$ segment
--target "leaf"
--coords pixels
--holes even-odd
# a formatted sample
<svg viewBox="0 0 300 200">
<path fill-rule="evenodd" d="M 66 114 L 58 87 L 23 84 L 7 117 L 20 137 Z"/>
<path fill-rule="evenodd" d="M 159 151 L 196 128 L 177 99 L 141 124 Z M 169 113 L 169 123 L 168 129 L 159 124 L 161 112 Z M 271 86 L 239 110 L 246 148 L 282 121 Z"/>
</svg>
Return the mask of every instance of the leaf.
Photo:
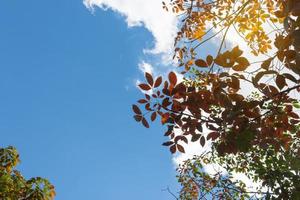
<svg viewBox="0 0 300 200">
<path fill-rule="evenodd" d="M 262 71 L 257 73 L 255 77 L 254 77 L 252 81 L 253 81 L 254 86 L 256 86 L 257 88 L 258 84 L 258 83 L 260 80 L 264 75 L 273 74 L 277 74 L 277 72 L 273 70 L 268 70 L 270 71 Z"/>
<path fill-rule="evenodd" d="M 178 143 L 179 140 L 181 140 L 185 142 L 187 145 L 188 141 L 186 137 L 182 135 L 177 135 L 179 136 L 176 136 L 174 140 L 176 144 L 177 143 Z"/>
<path fill-rule="evenodd" d="M 232 69 L 236 71 L 242 71 L 246 70 L 248 66 L 239 64 L 238 64 L 234 66 L 233 67 Z"/>
<path fill-rule="evenodd" d="M 154 86 L 155 88 L 160 86 L 162 82 L 162 78 L 160 75 L 156 80 L 154 84 Z"/>
<path fill-rule="evenodd" d="M 292 103 L 293 107 L 298 108 L 296 109 L 300 109 L 300 103 L 296 101 Z"/>
<path fill-rule="evenodd" d="M 174 145 L 170 147 L 170 150 L 173 155 L 176 151 L 176 145 Z"/>
<path fill-rule="evenodd" d="M 134 115 L 134 119 L 138 122 L 139 122 L 144 118 L 140 115 Z"/>
<path fill-rule="evenodd" d="M 295 83 L 297 83 L 298 82 L 296 78 L 292 75 L 288 73 L 283 73 L 282 75 L 286 78 Z"/>
<path fill-rule="evenodd" d="M 149 125 L 146 119 L 144 117 L 142 120 L 142 124 L 147 128 L 149 128 Z"/>
<path fill-rule="evenodd" d="M 206 57 L 206 61 L 208 65 L 211 65 L 212 64 L 214 59 L 213 58 L 211 55 L 209 55 Z"/>
<path fill-rule="evenodd" d="M 208 67 L 208 64 L 206 63 L 207 62 L 201 59 L 197 59 L 196 61 L 195 59 L 195 65 L 197 65 L 199 67 L 204 67 L 202 68 Z"/>
<path fill-rule="evenodd" d="M 200 139 L 200 143 L 202 147 L 205 145 L 205 137 L 203 135 Z"/>
<path fill-rule="evenodd" d="M 164 113 L 163 115 L 162 113 L 161 119 L 161 123 L 164 124 L 168 121 L 169 117 L 169 113 Z"/>
<path fill-rule="evenodd" d="M 276 84 L 280 90 L 283 89 L 286 84 L 286 82 L 285 77 L 281 75 L 277 75 L 276 80 Z"/>
<path fill-rule="evenodd" d="M 245 70 L 249 65 L 250 67 L 250 64 L 248 60 L 244 57 L 238 57 L 236 60 L 236 61 L 240 66 L 240 68 L 244 69 L 241 71 Z"/>
<path fill-rule="evenodd" d="M 178 144 L 177 143 L 177 147 L 179 151 L 179 152 L 184 153 L 185 153 L 184 147 Z"/>
<path fill-rule="evenodd" d="M 143 83 L 138 85 L 140 88 L 141 89 L 146 91 L 151 90 L 151 87 L 147 84 Z"/>
<path fill-rule="evenodd" d="M 150 86 L 153 86 L 153 78 L 151 74 L 146 72 L 145 75 L 146 79 Z"/>
<path fill-rule="evenodd" d="M 213 141 L 217 139 L 220 135 L 218 132 L 212 132 L 207 135 L 207 140 L 212 140 Z"/>
<path fill-rule="evenodd" d="M 177 82 L 177 77 L 175 73 L 174 72 L 170 72 L 168 76 L 169 80 L 171 85 L 175 86 Z"/>
<path fill-rule="evenodd" d="M 164 100 L 162 102 L 162 106 L 165 108 L 167 108 L 170 104 L 171 106 L 171 102 L 170 102 L 168 97 L 164 98 Z"/>
<path fill-rule="evenodd" d="M 239 48 L 239 46 L 237 46 L 232 49 L 231 54 L 233 58 L 237 58 L 241 56 L 243 52 L 243 50 L 242 52 Z"/>
<path fill-rule="evenodd" d="M 201 136 L 201 134 L 193 134 L 191 140 L 193 142 L 198 141 Z"/>
<path fill-rule="evenodd" d="M 132 105 L 132 110 L 137 114 L 142 114 L 142 113 L 138 106 L 136 105 Z"/>
<path fill-rule="evenodd" d="M 154 121 L 155 120 L 157 115 L 156 112 L 153 112 L 151 115 L 151 121 Z"/>
<path fill-rule="evenodd" d="M 172 141 L 168 141 L 166 142 L 165 142 L 161 145 L 165 146 L 169 146 L 175 143 Z"/>
<path fill-rule="evenodd" d="M 143 104 L 148 102 L 148 101 L 144 99 L 140 99 L 139 101 L 138 99 L 138 103 Z"/>
<path fill-rule="evenodd" d="M 273 58 L 268 58 L 270 59 L 265 60 L 261 65 L 262 68 L 266 70 L 268 70 L 270 66 L 272 59 Z"/>
</svg>

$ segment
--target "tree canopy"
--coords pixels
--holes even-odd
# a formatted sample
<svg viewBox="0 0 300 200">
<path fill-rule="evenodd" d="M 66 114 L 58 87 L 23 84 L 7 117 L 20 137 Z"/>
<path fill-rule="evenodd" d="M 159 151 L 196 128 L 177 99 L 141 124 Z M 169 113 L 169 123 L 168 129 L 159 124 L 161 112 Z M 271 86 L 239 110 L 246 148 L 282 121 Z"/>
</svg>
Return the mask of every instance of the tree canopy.
<svg viewBox="0 0 300 200">
<path fill-rule="evenodd" d="M 20 160 L 19 159 L 19 155 L 17 151 L 14 147 L 10 146 L 6 148 L 0 148 L 0 199 L 5 200 L 50 200 L 54 199 L 55 193 L 54 186 L 46 179 L 40 177 L 36 177 L 28 179 L 28 180 L 23 177 L 19 171 L 14 168 L 19 164 Z"/>
<path fill-rule="evenodd" d="M 300 144 L 299 113 L 300 69 L 300 1 L 296 0 L 218 0 L 214 1 L 194 0 L 172 0 L 163 3 L 163 8 L 172 11 L 177 14 L 181 22 L 180 29 L 175 39 L 174 59 L 178 61 L 179 70 L 184 76 L 184 81 L 178 81 L 178 77 L 175 72 L 170 72 L 165 81 L 161 76 L 155 77 L 150 73 L 145 74 L 146 82 L 139 85 L 140 89 L 145 91 L 145 98 L 138 100 L 139 105 L 133 105 L 134 119 L 149 128 L 149 120 L 154 121 L 158 116 L 161 122 L 167 129 L 164 135 L 169 138 L 163 145 L 168 146 L 172 153 L 178 152 L 185 153 L 185 147 L 192 142 L 197 142 L 203 148 L 211 144 L 209 153 L 195 158 L 186 162 L 179 170 L 179 181 L 183 187 L 180 195 L 181 199 L 205 199 L 208 195 L 222 199 L 250 198 L 253 193 L 252 198 L 281 199 L 300 199 Z M 241 183 L 232 181 L 231 174 L 240 172 L 245 174 L 253 181 L 260 183 L 261 187 L 254 191 L 250 191 Z M 209 163 L 216 163 L 225 168 L 229 175 L 225 177 L 220 171 L 209 175 L 202 170 L 204 162 Z M 214 54 L 201 55 L 206 52 L 202 47 L 204 43 L 214 38 L 219 38 L 218 48 Z M 247 47 L 225 45 L 231 31 L 238 34 Z"/>
</svg>

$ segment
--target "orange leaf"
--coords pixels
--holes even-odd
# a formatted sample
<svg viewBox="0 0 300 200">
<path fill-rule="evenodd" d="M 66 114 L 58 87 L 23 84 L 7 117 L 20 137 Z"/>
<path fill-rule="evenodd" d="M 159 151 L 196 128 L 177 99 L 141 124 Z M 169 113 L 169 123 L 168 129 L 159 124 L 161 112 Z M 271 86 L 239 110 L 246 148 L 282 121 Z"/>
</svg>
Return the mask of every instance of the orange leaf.
<svg viewBox="0 0 300 200">
<path fill-rule="evenodd" d="M 168 76 L 169 80 L 171 85 L 176 85 L 177 81 L 177 77 L 175 73 L 174 72 L 170 72 Z"/>
</svg>

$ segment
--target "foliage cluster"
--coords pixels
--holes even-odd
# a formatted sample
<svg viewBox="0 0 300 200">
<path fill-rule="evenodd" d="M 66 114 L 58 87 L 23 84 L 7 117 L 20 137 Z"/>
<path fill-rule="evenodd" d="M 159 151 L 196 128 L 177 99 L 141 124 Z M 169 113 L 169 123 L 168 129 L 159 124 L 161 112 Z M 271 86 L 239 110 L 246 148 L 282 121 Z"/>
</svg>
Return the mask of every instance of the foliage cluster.
<svg viewBox="0 0 300 200">
<path fill-rule="evenodd" d="M 49 181 L 43 178 L 39 177 L 31 178 L 27 180 L 22 176 L 20 172 L 15 169 L 20 161 L 18 151 L 13 147 L 10 146 L 6 148 L 0 148 L 0 199 L 5 200 L 50 200 L 54 199 L 55 194 L 54 187 Z"/>
<path fill-rule="evenodd" d="M 184 81 L 179 82 L 176 73 L 170 72 L 167 80 L 163 81 L 162 77 L 154 78 L 151 74 L 145 73 L 147 82 L 139 85 L 142 90 L 151 92 L 145 94 L 145 98 L 138 100 L 139 104 L 144 107 L 145 112 L 137 105 L 133 105 L 134 116 L 135 120 L 142 123 L 145 127 L 149 127 L 147 116 L 153 121 L 158 117 L 163 125 L 167 127 L 165 135 L 170 139 L 162 145 L 169 146 L 171 152 L 185 152 L 184 146 L 197 141 L 202 148 L 210 142 L 212 146 L 210 156 L 206 159 L 222 166 L 230 173 L 242 172 L 255 181 L 262 182 L 261 188 L 253 192 L 269 199 L 299 199 L 300 193 L 299 175 L 300 149 L 299 140 L 300 136 L 299 125 L 300 121 L 298 112 L 299 106 L 297 97 L 300 86 L 300 1 L 296 0 L 218 0 L 214 1 L 196 0 L 172 0 L 167 3 L 163 2 L 163 7 L 178 14 L 182 24 L 175 40 L 176 47 L 174 57 L 178 62 L 185 77 Z M 210 195 L 226 199 L 247 198 L 234 193 L 239 191 L 246 195 L 250 195 L 245 188 L 235 184 L 226 177 L 220 176 L 220 172 L 213 176 L 207 176 L 200 170 L 203 164 L 202 158 L 198 158 L 184 167 L 194 166 L 200 173 L 195 175 L 206 183 L 197 184 L 192 175 L 187 183 L 179 179 L 183 186 L 182 191 L 197 191 L 197 198 L 201 197 L 201 192 L 208 190 Z M 208 55 L 202 58 L 198 55 L 201 45 L 214 37 L 220 37 L 220 43 L 215 55 Z M 238 46 L 231 48 L 225 47 L 226 39 L 230 30 L 235 30 L 248 46 L 250 50 L 242 49 Z M 252 95 L 246 95 L 241 89 L 241 85 L 245 85 L 252 90 Z M 249 53 L 262 60 L 250 60 Z M 223 198 L 217 191 L 221 184 Z M 184 197 L 189 192 L 180 195 Z M 262 192 L 266 188 L 267 193 Z M 185 199 L 196 199 L 189 197 Z"/>
</svg>

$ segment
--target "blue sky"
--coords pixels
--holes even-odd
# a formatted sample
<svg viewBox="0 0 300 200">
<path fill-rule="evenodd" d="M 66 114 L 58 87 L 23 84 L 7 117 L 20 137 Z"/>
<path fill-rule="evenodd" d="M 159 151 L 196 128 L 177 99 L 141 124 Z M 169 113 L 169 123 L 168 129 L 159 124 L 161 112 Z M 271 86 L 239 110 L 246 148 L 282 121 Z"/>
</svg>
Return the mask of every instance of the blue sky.
<svg viewBox="0 0 300 200">
<path fill-rule="evenodd" d="M 162 135 L 163 128 L 157 124 L 146 130 L 132 119 L 131 104 L 141 96 L 133 82 L 141 75 L 137 67 L 144 56 L 143 48 L 153 48 L 154 44 L 152 34 L 143 27 L 128 28 L 124 18 L 114 12 L 97 9 L 93 15 L 83 4 L 81 0 L 63 0 L 40 1 L 36 0 L 24 1 L 1 1 L 0 6 L 0 122 L 1 146 L 14 145 L 19 151 L 22 162 L 18 168 L 27 177 L 40 176 L 48 178 L 55 186 L 58 200 L 107 199 L 141 199 L 145 200 L 162 199 L 172 199 L 172 196 L 161 190 L 169 186 L 176 192 L 175 172 L 170 152 L 160 144 L 166 139 Z"/>
</svg>

